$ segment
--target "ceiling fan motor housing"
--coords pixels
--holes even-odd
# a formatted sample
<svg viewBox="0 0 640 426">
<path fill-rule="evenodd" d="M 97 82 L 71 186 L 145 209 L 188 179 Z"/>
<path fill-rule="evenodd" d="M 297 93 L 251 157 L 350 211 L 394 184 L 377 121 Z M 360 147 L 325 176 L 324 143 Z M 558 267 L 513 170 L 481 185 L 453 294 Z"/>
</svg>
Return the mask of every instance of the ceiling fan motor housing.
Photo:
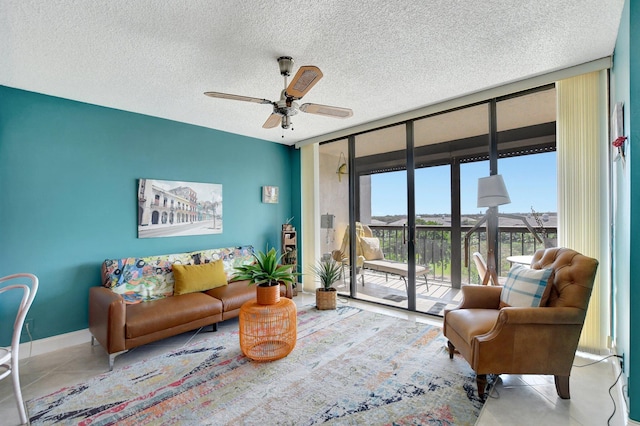
<svg viewBox="0 0 640 426">
<path fill-rule="evenodd" d="M 291 101 L 287 101 L 286 99 L 282 99 L 275 103 L 274 109 L 274 113 L 281 115 L 285 117 L 289 117 L 297 114 L 299 106 L 298 103 Z"/>
</svg>

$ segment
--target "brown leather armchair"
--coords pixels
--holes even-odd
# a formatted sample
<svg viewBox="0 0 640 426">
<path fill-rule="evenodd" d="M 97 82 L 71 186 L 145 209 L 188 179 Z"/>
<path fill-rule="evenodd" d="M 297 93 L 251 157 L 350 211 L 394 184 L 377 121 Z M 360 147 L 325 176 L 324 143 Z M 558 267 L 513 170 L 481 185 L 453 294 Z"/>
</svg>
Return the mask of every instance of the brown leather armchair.
<svg viewBox="0 0 640 426">
<path fill-rule="evenodd" d="M 500 297 L 503 286 L 490 286 L 468 285 L 462 287 L 463 299 L 458 307 L 444 312 L 444 334 L 448 341 L 449 355 L 452 359 L 456 350 L 460 353 L 475 371 L 479 397 L 485 398 L 486 374 L 531 374 L 554 375 L 557 394 L 564 399 L 569 399 L 569 378 L 597 269 L 598 261 L 567 248 L 550 248 L 536 251 L 531 265 L 532 269 L 553 269 L 547 285 L 552 286 L 547 304 L 536 308 L 508 307 L 500 308 Z"/>
</svg>

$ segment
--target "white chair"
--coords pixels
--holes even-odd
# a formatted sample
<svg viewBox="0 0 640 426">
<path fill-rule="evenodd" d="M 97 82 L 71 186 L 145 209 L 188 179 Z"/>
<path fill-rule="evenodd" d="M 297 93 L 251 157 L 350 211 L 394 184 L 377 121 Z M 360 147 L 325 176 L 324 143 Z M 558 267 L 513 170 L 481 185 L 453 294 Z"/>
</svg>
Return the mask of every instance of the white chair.
<svg viewBox="0 0 640 426">
<path fill-rule="evenodd" d="M 480 283 L 484 282 L 485 275 L 487 274 L 487 265 L 484 258 L 482 254 L 478 252 L 474 252 L 472 255 L 474 261 L 480 278 Z M 504 285 L 506 281 L 506 277 L 499 276 L 497 282 L 493 282 L 493 285 Z M 493 279 L 490 281 L 494 281 Z"/>
<path fill-rule="evenodd" d="M 478 252 L 474 252 L 472 255 L 477 270 L 479 275 L 480 283 L 482 283 L 487 272 L 487 268 L 486 263 L 482 254 Z"/>
<path fill-rule="evenodd" d="M 0 278 L 0 284 L 10 281 L 21 279 L 25 279 L 29 282 L 28 284 L 18 283 L 14 284 L 10 283 L 0 288 L 0 295 L 7 292 L 14 290 L 22 292 L 22 296 L 20 304 L 18 308 L 13 328 L 13 334 L 11 342 L 11 346 L 5 348 L 0 347 L 0 376 L 0 380 L 12 375 L 14 391 L 17 401 L 20 419 L 22 424 L 27 424 L 28 422 L 20 385 L 19 372 L 19 348 L 22 328 L 28 312 L 37 292 L 39 279 L 34 275 L 26 273 L 19 273 Z"/>
</svg>

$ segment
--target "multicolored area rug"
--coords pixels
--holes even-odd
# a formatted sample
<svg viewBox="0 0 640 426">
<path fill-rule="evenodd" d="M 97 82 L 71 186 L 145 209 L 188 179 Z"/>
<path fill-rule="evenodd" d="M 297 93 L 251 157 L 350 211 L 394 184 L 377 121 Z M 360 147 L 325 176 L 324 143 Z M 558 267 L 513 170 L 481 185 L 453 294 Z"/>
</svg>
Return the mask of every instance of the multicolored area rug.
<svg viewBox="0 0 640 426">
<path fill-rule="evenodd" d="M 353 307 L 342 306 L 334 311 L 319 311 L 312 307 L 302 307 L 298 313 L 298 339 L 296 347 L 287 358 L 268 363 L 255 363 L 241 354 L 237 332 L 217 332 L 205 341 L 98 376 L 85 383 L 63 389 L 27 403 L 32 425 L 56 424 L 107 425 L 184 424 L 188 425 L 259 424 L 310 425 L 329 422 L 333 424 L 456 425 L 471 425 L 475 423 L 483 403 L 476 397 L 474 373 L 459 355 L 450 360 L 440 328 L 361 310 Z"/>
</svg>

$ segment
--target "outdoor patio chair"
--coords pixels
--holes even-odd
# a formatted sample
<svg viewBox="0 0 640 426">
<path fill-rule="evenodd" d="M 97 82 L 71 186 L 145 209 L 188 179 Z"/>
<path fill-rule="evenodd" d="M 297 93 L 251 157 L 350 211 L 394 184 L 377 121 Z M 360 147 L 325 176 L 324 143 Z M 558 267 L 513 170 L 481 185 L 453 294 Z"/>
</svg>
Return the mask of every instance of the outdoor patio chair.
<svg viewBox="0 0 640 426">
<path fill-rule="evenodd" d="M 345 267 L 349 267 L 351 263 L 349 258 L 350 250 L 350 238 L 349 225 L 347 225 L 343 238 L 341 248 L 332 251 L 332 258 L 336 261 L 341 263 L 342 267 L 342 272 L 343 282 L 345 282 Z M 362 268 L 365 258 L 362 252 L 362 247 L 359 240 L 363 237 L 372 238 L 373 234 L 370 228 L 366 225 L 356 222 L 356 257 L 357 255 L 356 266 L 358 271 Z"/>
<path fill-rule="evenodd" d="M 487 267 L 486 262 L 482 254 L 478 252 L 474 252 L 472 255 L 477 270 L 479 275 L 479 279 L 480 283 L 484 282 L 485 275 L 487 274 Z M 506 277 L 498 276 L 498 282 L 492 284 L 497 285 L 504 285 L 506 281 Z"/>
<path fill-rule="evenodd" d="M 408 264 L 405 262 L 401 262 L 385 259 L 380 243 L 379 239 L 373 236 L 371 229 L 366 225 L 356 222 L 356 253 L 358 257 L 356 265 L 359 272 L 363 269 L 367 269 L 384 273 L 387 277 L 391 274 L 400 276 L 408 291 L 408 284 L 406 279 L 408 276 Z M 344 280 L 344 267 L 349 265 L 348 257 L 349 249 L 349 227 L 347 226 L 343 240 L 342 246 L 340 250 L 336 250 L 331 254 L 336 261 L 341 261 L 343 266 L 343 282 Z M 416 265 L 415 270 L 416 279 L 423 276 L 428 291 L 429 287 L 427 277 L 429 270 L 428 266 Z M 364 273 L 360 274 L 362 285 L 365 286 Z"/>
</svg>

